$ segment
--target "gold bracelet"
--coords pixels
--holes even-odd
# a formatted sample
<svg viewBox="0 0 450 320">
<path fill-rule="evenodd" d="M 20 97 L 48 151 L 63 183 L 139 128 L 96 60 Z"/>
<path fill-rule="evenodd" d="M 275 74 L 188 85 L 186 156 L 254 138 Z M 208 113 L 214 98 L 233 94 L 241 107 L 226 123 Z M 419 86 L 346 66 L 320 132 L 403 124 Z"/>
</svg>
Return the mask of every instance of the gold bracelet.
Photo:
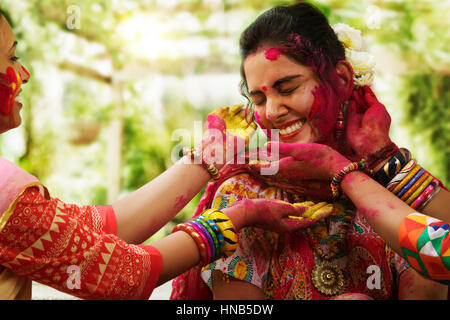
<svg viewBox="0 0 450 320">
<path fill-rule="evenodd" d="M 183 148 L 183 155 L 185 156 L 189 156 L 190 159 L 195 163 L 201 164 L 208 172 L 213 180 L 218 181 L 220 178 L 220 174 L 218 169 L 211 163 L 207 163 L 203 158 L 202 153 L 199 153 L 193 149 Z"/>
</svg>

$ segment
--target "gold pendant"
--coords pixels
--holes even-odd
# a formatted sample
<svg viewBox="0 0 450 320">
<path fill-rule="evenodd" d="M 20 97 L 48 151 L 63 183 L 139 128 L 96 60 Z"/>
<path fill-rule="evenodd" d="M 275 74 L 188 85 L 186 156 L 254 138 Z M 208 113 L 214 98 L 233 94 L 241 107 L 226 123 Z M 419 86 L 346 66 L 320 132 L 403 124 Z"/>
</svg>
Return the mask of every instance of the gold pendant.
<svg viewBox="0 0 450 320">
<path fill-rule="evenodd" d="M 312 271 L 311 275 L 311 279 L 313 284 L 318 291 L 323 294 L 329 296 L 337 295 L 341 293 L 344 289 L 344 279 L 343 274 L 340 268 L 335 264 L 328 261 L 323 261 L 316 264 Z"/>
</svg>

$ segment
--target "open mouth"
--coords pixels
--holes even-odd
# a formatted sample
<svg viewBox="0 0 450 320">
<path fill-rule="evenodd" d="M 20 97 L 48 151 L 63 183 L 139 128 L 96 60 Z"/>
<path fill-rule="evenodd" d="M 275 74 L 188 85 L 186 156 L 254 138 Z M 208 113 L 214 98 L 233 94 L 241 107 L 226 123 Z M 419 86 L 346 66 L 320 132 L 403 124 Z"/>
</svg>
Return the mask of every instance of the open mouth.
<svg viewBox="0 0 450 320">
<path fill-rule="evenodd" d="M 292 123 L 290 123 L 286 126 L 279 130 L 280 136 L 280 138 L 285 139 L 287 139 L 291 138 L 296 135 L 302 130 L 303 126 L 306 122 L 306 120 L 297 120 Z"/>
</svg>

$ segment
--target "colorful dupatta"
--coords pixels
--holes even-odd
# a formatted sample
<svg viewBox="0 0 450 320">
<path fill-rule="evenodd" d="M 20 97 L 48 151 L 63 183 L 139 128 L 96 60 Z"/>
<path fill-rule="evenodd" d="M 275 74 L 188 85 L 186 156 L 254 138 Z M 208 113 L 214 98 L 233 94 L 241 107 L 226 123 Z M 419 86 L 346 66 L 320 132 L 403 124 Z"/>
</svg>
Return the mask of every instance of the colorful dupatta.
<svg viewBox="0 0 450 320">
<path fill-rule="evenodd" d="M 397 276 L 407 268 L 404 260 L 392 251 L 367 223 L 362 215 L 356 212 L 353 217 L 351 231 L 338 261 L 343 270 L 346 281 L 344 293 L 361 293 L 376 299 L 396 299 Z M 268 254 L 259 254 L 258 256 L 268 256 L 268 264 L 267 278 L 263 285 L 262 289 L 268 299 L 331 299 L 316 290 L 310 281 L 311 272 L 315 264 L 314 254 L 310 245 L 302 230 L 291 234 L 280 235 L 276 243 Z M 228 164 L 221 171 L 221 179 L 217 182 L 211 182 L 207 187 L 193 216 L 201 214 L 204 210 L 212 207 L 215 195 L 222 184 L 228 191 L 234 188 L 224 182 L 232 177 L 248 175 L 251 181 L 262 181 L 267 188 L 276 187 L 282 191 L 286 191 L 288 201 L 293 202 L 298 200 L 289 198 L 316 198 L 327 201 L 331 201 L 331 191 L 326 184 L 310 181 L 305 184 L 293 185 L 287 185 L 286 181 L 281 175 L 267 176 L 262 176 L 249 165 L 234 165 Z M 173 280 L 172 300 L 197 300 L 212 299 L 212 292 L 202 277 L 202 270 L 199 266 L 186 272 Z M 380 290 L 369 290 L 366 285 L 367 275 L 366 269 L 371 265 L 376 265 L 380 266 L 382 277 Z M 232 268 L 236 261 L 244 262 L 245 256 L 233 256 L 228 267 L 218 261 L 210 265 L 207 269 L 227 270 L 225 273 L 237 278 L 242 274 L 236 268 Z M 326 246 L 328 234 L 325 221 L 321 221 L 312 227 L 313 232 L 319 234 L 325 234 L 325 238 L 319 238 Z M 246 228 L 239 237 L 240 241 L 251 241 L 249 237 L 258 238 L 258 233 L 250 228 Z M 343 214 L 330 217 L 330 226 L 334 231 L 342 222 Z M 245 186 L 235 186 L 236 190 L 241 190 L 243 195 L 248 191 Z M 347 202 L 344 206 L 347 210 L 356 211 L 352 204 Z M 248 270 L 254 270 L 264 268 L 259 260 L 260 265 L 252 266 Z M 329 239 L 333 241 L 334 233 Z M 265 243 L 261 248 L 267 249 Z"/>
<path fill-rule="evenodd" d="M 263 181 L 269 186 L 277 187 L 293 194 L 308 196 L 313 199 L 321 199 L 332 200 L 332 194 L 329 185 L 314 180 L 308 181 L 300 181 L 295 185 L 287 182 L 286 178 L 278 174 L 270 175 L 260 175 L 259 171 L 254 168 L 249 159 L 258 159 L 255 155 L 256 150 L 249 155 L 239 157 L 236 164 L 226 164 L 220 171 L 220 179 L 217 181 L 211 181 L 207 186 L 192 217 L 193 218 L 199 215 L 207 209 L 211 208 L 216 193 L 219 187 L 228 179 L 239 174 L 246 173 L 258 179 Z M 212 299 L 212 293 L 201 277 L 201 267 L 194 267 L 173 280 L 172 286 L 173 288 L 170 299 L 173 300 L 203 300 Z"/>
</svg>

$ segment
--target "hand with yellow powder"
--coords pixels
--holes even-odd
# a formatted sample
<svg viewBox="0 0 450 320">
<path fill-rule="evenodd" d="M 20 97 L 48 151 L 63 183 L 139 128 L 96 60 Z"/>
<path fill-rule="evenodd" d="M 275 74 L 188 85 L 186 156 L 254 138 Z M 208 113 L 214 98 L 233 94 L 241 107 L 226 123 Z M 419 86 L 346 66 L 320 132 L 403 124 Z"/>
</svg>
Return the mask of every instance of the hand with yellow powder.
<svg viewBox="0 0 450 320">
<path fill-rule="evenodd" d="M 298 228 L 306 228 L 329 216 L 333 214 L 339 215 L 343 212 L 344 208 L 340 204 L 336 204 L 324 202 L 319 202 L 305 201 L 307 202 L 295 203 L 292 205 L 296 208 L 306 208 L 302 215 L 298 216 L 289 216 L 289 218 L 296 220 Z"/>
<path fill-rule="evenodd" d="M 205 132 L 202 141 L 201 145 L 196 147 L 197 152 L 202 151 L 204 159 L 209 163 L 213 163 L 219 170 L 225 163 L 235 159 L 235 155 L 244 151 L 256 129 L 256 123 L 251 119 L 251 115 L 247 113 L 244 105 L 235 105 L 231 107 L 223 107 L 215 110 L 206 117 L 204 128 Z"/>
</svg>

